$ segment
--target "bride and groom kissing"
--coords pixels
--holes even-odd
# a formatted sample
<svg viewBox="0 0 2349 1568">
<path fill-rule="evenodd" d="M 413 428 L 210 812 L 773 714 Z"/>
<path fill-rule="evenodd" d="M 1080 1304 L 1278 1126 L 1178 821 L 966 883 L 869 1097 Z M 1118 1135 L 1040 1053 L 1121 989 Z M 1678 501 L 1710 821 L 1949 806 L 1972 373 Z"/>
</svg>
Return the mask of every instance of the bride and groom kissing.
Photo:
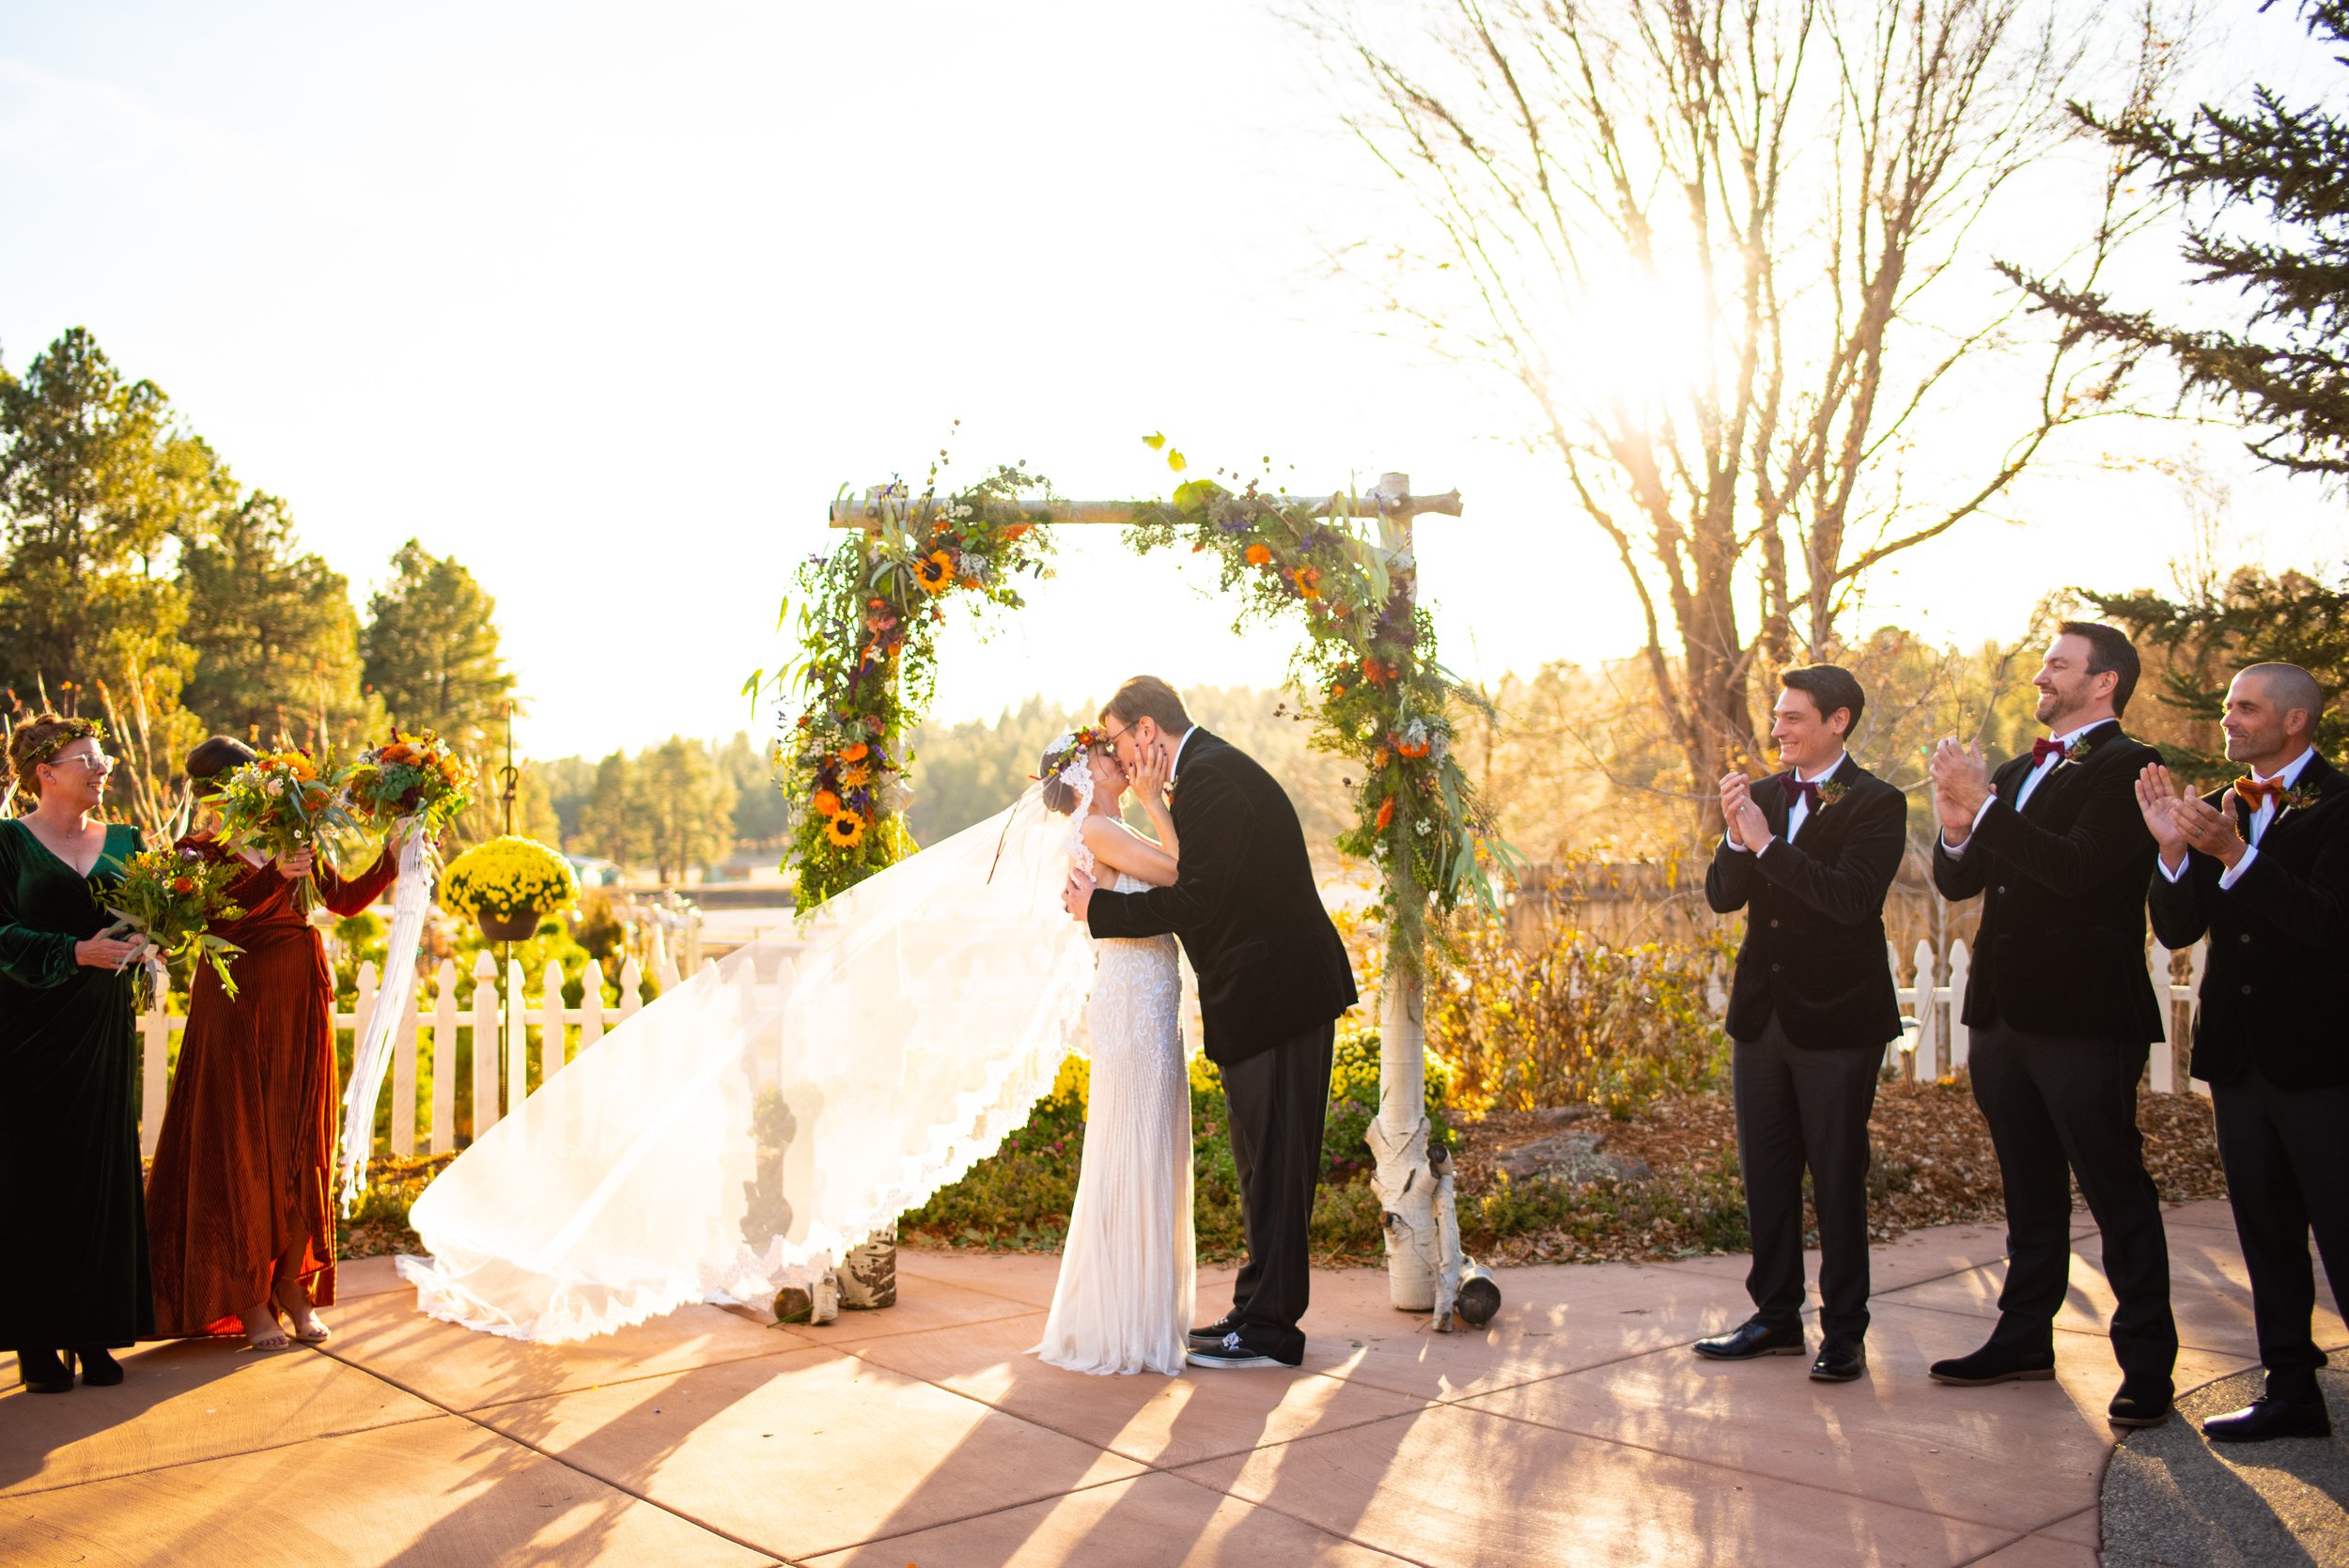
<svg viewBox="0 0 2349 1568">
<path fill-rule="evenodd" d="M 1083 1161 L 1052 1304 L 1036 1355 L 1052 1365 L 1097 1374 L 1300 1364 L 1309 1285 L 1309 1226 L 1318 1178 L 1336 1018 L 1358 1001 L 1348 959 L 1315 884 L 1300 821 L 1279 782 L 1242 751 L 1192 724 L 1177 691 L 1158 677 L 1137 676 L 1119 687 L 1093 726 L 1058 738 L 1037 774 L 1045 806 L 1072 818 L 1064 906 L 1093 936 L 1097 963 L 1084 1012 L 1091 1070 Z M 1181 1036 L 1177 940 L 1196 973 L 1206 1055 L 1221 1076 L 1247 1245 L 1229 1312 L 1195 1328 L 1189 1070 Z M 1126 827 L 1119 807 L 1130 789 L 1150 818 L 1156 841 Z"/>
</svg>

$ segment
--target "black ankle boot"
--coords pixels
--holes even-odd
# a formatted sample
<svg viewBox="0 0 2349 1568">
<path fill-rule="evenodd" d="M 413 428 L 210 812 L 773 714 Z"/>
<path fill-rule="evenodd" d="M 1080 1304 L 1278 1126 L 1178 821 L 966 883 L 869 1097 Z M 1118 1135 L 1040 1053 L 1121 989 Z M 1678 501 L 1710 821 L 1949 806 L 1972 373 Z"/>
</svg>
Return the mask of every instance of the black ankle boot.
<svg viewBox="0 0 2349 1568">
<path fill-rule="evenodd" d="M 59 1393 L 71 1390 L 73 1381 L 71 1371 L 60 1358 L 58 1352 L 49 1349 L 18 1349 L 17 1354 L 22 1385 L 30 1393 Z"/>
<path fill-rule="evenodd" d="M 80 1362 L 81 1380 L 85 1386 L 108 1387 L 119 1385 L 124 1381 L 124 1370 L 104 1347 L 79 1347 L 67 1353 Z"/>
</svg>

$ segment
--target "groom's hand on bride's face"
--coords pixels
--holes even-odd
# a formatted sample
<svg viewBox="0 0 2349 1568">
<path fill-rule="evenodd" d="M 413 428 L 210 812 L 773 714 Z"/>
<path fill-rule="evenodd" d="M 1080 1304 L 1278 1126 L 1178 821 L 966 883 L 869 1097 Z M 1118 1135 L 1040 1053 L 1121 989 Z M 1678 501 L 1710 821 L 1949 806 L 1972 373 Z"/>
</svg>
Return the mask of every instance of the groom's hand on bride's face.
<svg viewBox="0 0 2349 1568">
<path fill-rule="evenodd" d="M 1090 899 L 1097 884 L 1081 871 L 1072 871 L 1064 891 L 1064 907 L 1080 924 L 1087 921 Z"/>
</svg>

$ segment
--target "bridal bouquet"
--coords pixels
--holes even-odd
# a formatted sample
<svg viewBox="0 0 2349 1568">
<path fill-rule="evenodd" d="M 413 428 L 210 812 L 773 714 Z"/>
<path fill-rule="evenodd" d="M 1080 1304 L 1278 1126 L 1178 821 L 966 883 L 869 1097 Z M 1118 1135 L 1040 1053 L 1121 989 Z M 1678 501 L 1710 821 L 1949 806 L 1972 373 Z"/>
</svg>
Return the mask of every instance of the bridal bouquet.
<svg viewBox="0 0 2349 1568">
<path fill-rule="evenodd" d="M 117 919 L 104 935 L 118 938 L 134 934 L 159 949 L 162 964 L 210 962 L 228 997 L 237 995 L 228 960 L 242 950 L 210 930 L 214 923 L 241 919 L 244 911 L 227 898 L 227 889 L 244 868 L 238 862 L 210 862 L 191 848 L 148 850 L 129 858 L 121 877 L 101 890 L 104 906 Z M 136 1005 L 143 1011 L 152 1004 L 153 968 L 142 965 Z"/>
<path fill-rule="evenodd" d="M 324 775 L 307 750 L 288 749 L 263 753 L 230 772 L 207 800 L 224 817 L 224 837 L 270 858 L 319 849 L 324 836 L 354 827 L 354 819 L 338 777 Z M 315 877 L 305 876 L 294 883 L 294 906 L 305 913 L 316 907 L 319 897 Z"/>
<path fill-rule="evenodd" d="M 473 800 L 477 779 L 474 767 L 459 757 L 450 744 L 428 730 L 417 734 L 397 733 L 388 743 L 363 752 L 343 780 L 351 813 L 364 823 L 412 820 L 427 842 L 436 839 Z"/>
</svg>

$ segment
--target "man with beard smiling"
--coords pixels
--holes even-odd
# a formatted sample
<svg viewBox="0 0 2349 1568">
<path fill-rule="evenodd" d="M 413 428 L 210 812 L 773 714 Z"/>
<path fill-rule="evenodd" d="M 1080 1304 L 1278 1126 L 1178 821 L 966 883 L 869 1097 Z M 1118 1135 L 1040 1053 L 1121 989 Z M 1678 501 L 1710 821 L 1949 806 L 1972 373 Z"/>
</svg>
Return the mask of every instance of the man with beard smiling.
<svg viewBox="0 0 2349 1568">
<path fill-rule="evenodd" d="M 2290 663 L 2259 663 L 2238 673 L 2225 701 L 2226 756 L 2250 772 L 2204 798 L 2180 794 L 2164 768 L 2148 768 L 2137 786 L 2141 813 L 2160 849 L 2149 901 L 2155 931 L 2166 947 L 2182 950 L 2206 936 L 2211 939 L 2197 1015 L 2192 1073 L 2210 1083 L 2220 1155 L 2249 1280 L 2265 1389 L 2249 1406 L 2204 1421 L 2203 1433 L 2216 1442 L 2327 1436 L 2332 1429 L 2314 1371 L 2327 1361 L 2310 1331 L 2315 1298 L 2309 1250 L 2311 1229 L 2338 1298 L 2349 1284 L 2349 1068 L 2335 1001 L 2320 980 L 2349 960 L 2349 782 L 2313 747 L 2324 694 L 2310 672 Z"/>
<path fill-rule="evenodd" d="M 1933 860 L 1936 887 L 1951 900 L 1984 897 L 1962 1017 L 1971 1032 L 1970 1075 L 1974 1095 L 1989 1126 L 2004 1185 L 2010 1258 L 1996 1329 L 1978 1351 L 1932 1365 L 1935 1381 L 1965 1386 L 2054 1377 L 2053 1323 L 2068 1287 L 2072 1178 L 2076 1178 L 2102 1234 L 2105 1272 L 2117 1298 L 2109 1337 L 2123 1377 L 2108 1413 L 2115 1426 L 2159 1425 L 2170 1412 L 2178 1340 L 2170 1303 L 2167 1246 L 2156 1189 L 2145 1169 L 2136 1114 L 2138 1086 L 2163 1022 L 2146 963 L 2144 888 L 2154 870 L 2155 844 L 2137 801 L 2137 778 L 2159 753 L 2123 734 L 2120 720 L 2140 674 L 2137 649 L 2120 630 L 2095 622 L 2061 622 L 2036 677 L 2036 717 L 2051 733 L 1991 775 L 1979 748 L 1944 738 L 1930 764 L 1941 831 Z"/>
</svg>

